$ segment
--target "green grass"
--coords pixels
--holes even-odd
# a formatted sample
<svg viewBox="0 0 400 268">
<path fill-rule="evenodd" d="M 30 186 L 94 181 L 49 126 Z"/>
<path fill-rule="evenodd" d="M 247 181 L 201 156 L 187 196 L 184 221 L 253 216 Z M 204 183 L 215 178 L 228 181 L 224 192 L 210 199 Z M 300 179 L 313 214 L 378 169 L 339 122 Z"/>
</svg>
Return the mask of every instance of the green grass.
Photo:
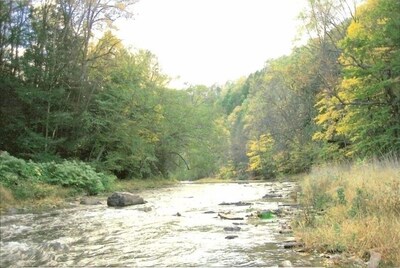
<svg viewBox="0 0 400 268">
<path fill-rule="evenodd" d="M 134 179 L 120 180 L 116 180 L 111 188 L 111 191 L 106 192 L 109 193 L 115 191 L 125 191 L 132 192 L 141 191 L 147 189 L 153 189 L 171 186 L 175 185 L 179 182 L 178 181 L 171 179 L 157 178 L 154 178 L 150 179 Z"/>
</svg>

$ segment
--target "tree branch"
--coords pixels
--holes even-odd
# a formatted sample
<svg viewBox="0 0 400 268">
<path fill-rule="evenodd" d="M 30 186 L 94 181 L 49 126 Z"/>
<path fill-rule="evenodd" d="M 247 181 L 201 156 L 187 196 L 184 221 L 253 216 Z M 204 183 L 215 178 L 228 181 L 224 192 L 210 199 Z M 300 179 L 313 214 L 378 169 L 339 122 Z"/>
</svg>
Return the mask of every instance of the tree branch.
<svg viewBox="0 0 400 268">
<path fill-rule="evenodd" d="M 170 154 L 174 154 L 178 156 L 182 159 L 185 164 L 187 168 L 187 170 L 190 170 L 190 168 L 187 162 L 179 153 L 175 152 L 170 152 Z"/>
</svg>

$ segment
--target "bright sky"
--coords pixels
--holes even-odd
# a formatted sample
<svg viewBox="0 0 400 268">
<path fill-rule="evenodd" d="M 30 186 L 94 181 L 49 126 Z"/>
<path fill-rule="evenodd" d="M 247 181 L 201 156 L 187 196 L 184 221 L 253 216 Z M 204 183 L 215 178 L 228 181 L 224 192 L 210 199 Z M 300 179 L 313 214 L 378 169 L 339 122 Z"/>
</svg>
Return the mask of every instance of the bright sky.
<svg viewBox="0 0 400 268">
<path fill-rule="evenodd" d="M 305 0 L 141 0 L 133 6 L 135 15 L 133 20 L 122 21 L 118 24 L 119 32 L 119 37 L 123 39 L 124 43 L 135 48 L 147 49 L 157 56 L 163 73 L 167 74 L 173 79 L 170 86 L 177 88 L 200 84 L 208 86 L 215 84 L 221 85 L 230 80 L 236 80 L 262 68 L 266 60 L 290 53 L 297 30 L 298 21 L 297 16 L 304 6 Z"/>
</svg>

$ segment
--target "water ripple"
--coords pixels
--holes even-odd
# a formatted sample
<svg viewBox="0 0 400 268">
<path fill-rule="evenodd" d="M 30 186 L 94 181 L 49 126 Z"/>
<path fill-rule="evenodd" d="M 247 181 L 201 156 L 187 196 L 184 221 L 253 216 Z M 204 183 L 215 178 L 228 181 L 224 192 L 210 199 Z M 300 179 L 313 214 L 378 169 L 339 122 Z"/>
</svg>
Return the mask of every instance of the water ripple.
<svg viewBox="0 0 400 268">
<path fill-rule="evenodd" d="M 281 261 L 287 259 L 298 265 L 309 264 L 307 260 L 291 251 L 277 246 L 279 239 L 277 233 L 279 221 L 263 221 L 259 219 L 247 219 L 247 215 L 254 211 L 278 208 L 278 201 L 263 200 L 262 196 L 271 191 L 278 191 L 286 195 L 295 186 L 291 183 L 255 183 L 251 184 L 186 184 L 171 189 L 151 190 L 142 193 L 148 204 L 117 209 L 104 206 L 82 207 L 63 209 L 47 213 L 7 215 L 1 216 L 0 267 L 39 266 L 80 266 L 189 267 L 232 266 L 255 267 L 275 266 Z M 240 221 L 221 220 L 216 212 L 230 212 L 236 215 L 240 215 L 247 220 Z M 235 226 L 233 222 L 240 224 L 241 230 L 233 233 L 239 237 L 232 240 L 224 239 L 233 232 L 224 231 L 225 227 Z M 223 202 L 237 202 L 240 201 L 252 203 L 248 206 L 219 206 Z M 181 213 L 181 217 L 175 216 L 177 212 Z M 205 214 L 208 210 L 216 213 Z M 145 207 L 152 210 L 143 211 Z"/>
</svg>

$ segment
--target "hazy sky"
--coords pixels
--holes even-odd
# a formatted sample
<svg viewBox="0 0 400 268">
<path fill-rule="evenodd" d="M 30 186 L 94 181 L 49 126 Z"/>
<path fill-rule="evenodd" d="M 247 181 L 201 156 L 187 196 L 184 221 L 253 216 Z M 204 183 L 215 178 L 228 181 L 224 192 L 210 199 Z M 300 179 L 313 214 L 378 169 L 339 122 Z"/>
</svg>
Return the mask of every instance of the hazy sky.
<svg viewBox="0 0 400 268">
<path fill-rule="evenodd" d="M 222 84 L 229 80 L 235 80 L 262 68 L 266 60 L 289 53 L 292 48 L 298 25 L 297 16 L 303 7 L 305 0 L 141 0 L 133 6 L 135 15 L 133 19 L 119 22 L 119 37 L 123 39 L 126 44 L 134 47 L 147 49 L 157 56 L 163 72 L 173 78 L 171 87 L 183 87 L 185 83 L 193 85 L 202 84 L 209 86 L 215 83 Z"/>
</svg>

